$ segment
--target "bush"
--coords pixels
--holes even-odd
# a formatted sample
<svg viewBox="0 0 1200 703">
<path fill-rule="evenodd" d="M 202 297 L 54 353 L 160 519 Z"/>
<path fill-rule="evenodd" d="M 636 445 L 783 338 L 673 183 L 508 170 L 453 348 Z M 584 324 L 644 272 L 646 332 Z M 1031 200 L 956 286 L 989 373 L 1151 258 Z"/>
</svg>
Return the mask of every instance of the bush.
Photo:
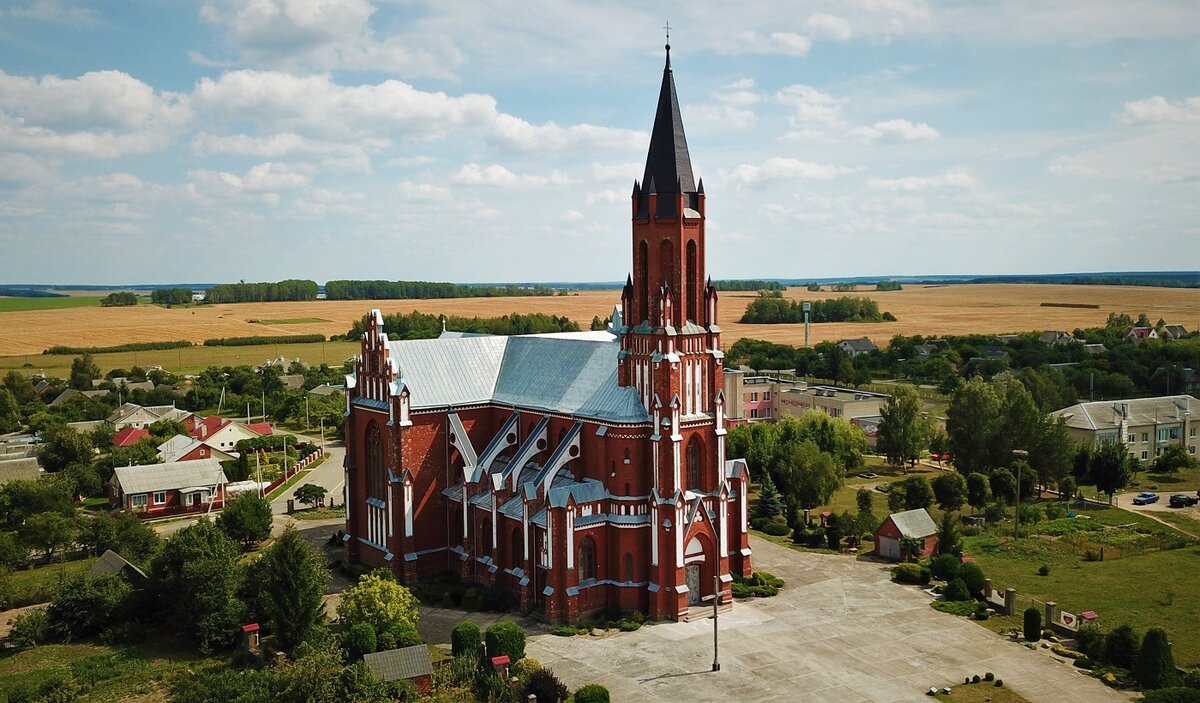
<svg viewBox="0 0 1200 703">
<path fill-rule="evenodd" d="M 623 632 L 629 632 L 639 630 L 642 624 L 642 623 L 629 619 L 621 619 L 618 623 L 618 628 Z"/>
<path fill-rule="evenodd" d="M 991 672 L 987 672 L 984 676 L 984 681 L 989 682 L 990 682 L 994 681 L 995 677 L 993 673 Z"/>
<path fill-rule="evenodd" d="M 1074 666 L 1081 669 L 1088 670 L 1094 668 L 1095 664 L 1091 658 L 1086 655 L 1084 655 L 1075 659 Z"/>
<path fill-rule="evenodd" d="M 1126 669 L 1131 669 L 1137 659 L 1140 647 L 1139 637 L 1129 625 L 1120 625 L 1105 637 L 1104 662 Z"/>
<path fill-rule="evenodd" d="M 1041 623 L 1041 612 L 1038 608 L 1031 606 L 1024 611 L 1024 636 L 1027 641 L 1032 642 L 1036 642 L 1040 641 L 1042 632 Z"/>
<path fill-rule="evenodd" d="M 989 619 L 991 615 L 991 611 L 985 603 L 981 602 L 976 602 L 975 609 L 973 615 L 976 620 L 981 621 L 985 621 Z"/>
<path fill-rule="evenodd" d="M 560 625 L 551 630 L 551 635 L 566 637 L 572 637 L 577 635 L 584 634 L 583 630 L 574 626 L 568 625 Z"/>
<path fill-rule="evenodd" d="M 475 654 L 482 639 L 482 634 L 480 629 L 475 623 L 464 620 L 455 625 L 451 634 L 451 643 L 452 655 L 456 657 L 465 654 Z"/>
<path fill-rule="evenodd" d="M 608 690 L 603 686 L 596 684 L 588 684 L 577 689 L 574 695 L 574 699 L 575 703 L 610 703 L 610 696 Z"/>
<path fill-rule="evenodd" d="M 542 668 L 532 674 L 525 688 L 526 695 L 534 695 L 538 703 L 559 703 L 565 700 L 569 694 L 567 687 L 548 669 Z"/>
<path fill-rule="evenodd" d="M 14 618 L 9 636 L 9 642 L 18 649 L 23 649 L 33 647 L 45 641 L 47 630 L 47 614 L 45 608 L 33 608 L 22 613 Z"/>
<path fill-rule="evenodd" d="M 760 516 L 761 517 L 756 517 L 750 520 L 750 525 L 751 529 L 759 531 L 764 531 L 765 526 L 772 522 L 771 518 Z"/>
<path fill-rule="evenodd" d="M 950 601 L 967 601 L 971 599 L 971 595 L 962 579 L 960 578 L 954 578 L 946 587 L 943 593 L 945 600 Z"/>
<path fill-rule="evenodd" d="M 1059 503 L 1049 503 L 1044 506 L 1046 517 L 1049 520 L 1056 520 L 1066 516 L 1067 510 L 1063 504 Z"/>
<path fill-rule="evenodd" d="M 1039 576 L 1048 576 L 1050 573 L 1050 566 L 1044 564 L 1039 567 L 1038 572 L 1037 572 Z"/>
<path fill-rule="evenodd" d="M 949 582 L 957 576 L 960 566 L 960 560 L 952 554 L 943 554 L 933 558 L 930 563 L 930 571 L 933 578 Z"/>
<path fill-rule="evenodd" d="M 1003 687 L 1004 684 L 1002 679 L 996 679 L 994 685 L 996 687 Z"/>
<path fill-rule="evenodd" d="M 1164 631 L 1160 628 L 1151 628 L 1145 635 L 1137 658 L 1131 672 L 1135 680 L 1146 690 L 1179 686 L 1181 680 L 1175 668 L 1170 644 Z"/>
<path fill-rule="evenodd" d="M 767 535 L 780 537 L 788 535 L 791 529 L 785 524 L 771 521 L 766 523 L 761 530 Z"/>
<path fill-rule="evenodd" d="M 488 627 L 485 636 L 487 655 L 493 657 L 504 655 L 509 655 L 511 665 L 523 658 L 525 654 L 525 632 L 519 625 L 511 621 L 499 621 Z"/>
<path fill-rule="evenodd" d="M 346 650 L 348 659 L 354 661 L 361 659 L 365 654 L 376 652 L 378 644 L 377 636 L 373 626 L 368 623 L 357 623 L 349 628 L 343 636 L 342 647 Z"/>
<path fill-rule="evenodd" d="M 482 609 L 482 598 L 478 588 L 473 587 L 467 589 L 463 594 L 461 602 L 462 608 L 469 611 L 478 611 Z"/>
<path fill-rule="evenodd" d="M 971 563 L 967 563 L 961 565 L 958 571 L 958 577 L 962 579 L 967 588 L 968 592 L 972 597 L 980 595 L 984 588 L 986 580 L 981 568 L 977 564 Z"/>
<path fill-rule="evenodd" d="M 902 563 L 893 568 L 893 580 L 899 583 L 917 584 L 921 585 L 928 584 L 930 577 L 930 570 L 918 564 L 908 563 Z"/>
<path fill-rule="evenodd" d="M 971 677 L 971 683 L 978 683 L 981 681 L 981 677 L 977 674 Z"/>
<path fill-rule="evenodd" d="M 1080 626 L 1077 630 L 1075 635 L 1076 649 L 1082 652 L 1086 652 L 1096 640 L 1103 638 L 1103 634 L 1097 623 L 1089 622 Z"/>
<path fill-rule="evenodd" d="M 81 576 L 72 579 L 61 587 L 58 594 L 46 610 L 46 615 L 49 635 L 56 640 L 68 642 L 73 638 L 83 638 L 98 635 L 111 624 L 121 618 L 133 591 L 125 581 L 114 576 L 91 578 Z"/>
<path fill-rule="evenodd" d="M 1194 668 L 1190 669 L 1182 675 L 1183 685 L 1192 688 L 1200 690 L 1200 668 Z"/>
<path fill-rule="evenodd" d="M 1186 687 L 1171 687 L 1148 691 L 1144 694 L 1143 703 L 1200 703 L 1200 690 Z"/>
<path fill-rule="evenodd" d="M 510 674 L 518 679 L 523 686 L 527 685 L 533 674 L 544 668 L 538 660 L 528 657 L 510 665 Z"/>
</svg>

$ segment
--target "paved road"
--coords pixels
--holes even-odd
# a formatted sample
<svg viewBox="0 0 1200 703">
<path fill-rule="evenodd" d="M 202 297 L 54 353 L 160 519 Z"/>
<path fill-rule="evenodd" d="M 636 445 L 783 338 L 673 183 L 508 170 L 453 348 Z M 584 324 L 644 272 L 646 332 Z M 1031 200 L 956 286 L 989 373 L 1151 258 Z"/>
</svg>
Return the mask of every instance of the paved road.
<svg viewBox="0 0 1200 703">
<path fill-rule="evenodd" d="M 322 464 L 312 471 L 303 479 L 272 501 L 272 512 L 276 514 L 285 513 L 287 508 L 287 500 L 294 497 L 295 490 L 306 483 L 313 483 L 325 487 L 334 498 L 339 506 L 343 501 L 343 486 L 344 480 L 343 465 L 345 454 L 344 445 L 340 442 L 327 442 L 325 446 L 326 458 Z M 319 444 L 319 438 L 314 438 L 297 435 L 301 440 Z"/>
<path fill-rule="evenodd" d="M 960 684 L 964 677 L 991 671 L 1032 703 L 1105 703 L 1131 700 L 1043 651 L 1033 651 L 999 636 L 966 619 L 931 610 L 928 597 L 915 588 L 890 583 L 888 566 L 841 556 L 802 553 L 752 537 L 756 567 L 787 579 L 787 587 L 776 598 L 739 602 L 729 614 L 720 616 L 722 672 L 712 673 L 712 621 L 646 626 L 636 632 L 606 637 L 577 637 L 567 640 L 550 635 L 532 637 L 526 650 L 573 688 L 593 681 L 607 686 L 615 701 L 836 701 L 840 703 L 926 701 L 928 687 Z"/>
</svg>

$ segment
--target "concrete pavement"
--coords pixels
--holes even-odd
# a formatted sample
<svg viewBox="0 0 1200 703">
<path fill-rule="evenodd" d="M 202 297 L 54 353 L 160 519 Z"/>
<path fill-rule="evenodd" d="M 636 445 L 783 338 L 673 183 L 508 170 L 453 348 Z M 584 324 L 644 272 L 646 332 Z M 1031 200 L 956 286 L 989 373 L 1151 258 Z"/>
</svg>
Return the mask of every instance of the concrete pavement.
<svg viewBox="0 0 1200 703">
<path fill-rule="evenodd" d="M 778 597 L 738 602 L 730 613 L 720 616 L 722 671 L 710 672 L 713 655 L 712 621 L 648 625 L 635 632 L 606 637 L 583 636 L 566 639 L 548 635 L 532 637 L 526 653 L 552 669 L 571 689 L 592 681 L 608 687 L 614 701 L 821 701 L 886 703 L 925 700 L 928 687 L 960 685 L 964 677 L 991 672 L 1032 703 L 1083 703 L 1126 702 L 1131 699 L 1043 651 L 1032 651 L 965 619 L 932 610 L 929 597 L 915 588 L 890 583 L 888 565 L 837 556 L 799 552 L 752 537 L 755 567 L 786 579 L 787 585 Z"/>
<path fill-rule="evenodd" d="M 342 442 L 328 441 L 325 446 L 326 458 L 317 468 L 312 470 L 306 477 L 292 486 L 271 503 L 273 513 L 278 514 L 285 513 L 287 508 L 287 500 L 294 498 L 295 489 L 306 483 L 312 483 L 325 487 L 340 506 L 343 501 L 343 490 L 344 478 L 343 465 L 345 454 L 345 448 Z M 319 444 L 319 438 L 313 438 L 300 435 L 295 435 L 302 440 Z"/>
</svg>

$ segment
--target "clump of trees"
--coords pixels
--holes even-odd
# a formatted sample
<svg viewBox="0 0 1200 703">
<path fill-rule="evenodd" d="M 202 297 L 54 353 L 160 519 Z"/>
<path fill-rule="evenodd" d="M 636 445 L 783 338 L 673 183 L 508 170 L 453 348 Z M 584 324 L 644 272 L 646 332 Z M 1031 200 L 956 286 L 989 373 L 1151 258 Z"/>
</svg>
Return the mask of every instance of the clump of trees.
<svg viewBox="0 0 1200 703">
<path fill-rule="evenodd" d="M 326 300 L 414 299 L 439 299 L 477 297 L 522 297 L 555 295 L 558 291 L 548 286 L 537 284 L 529 286 L 509 285 L 476 285 L 441 282 L 368 280 L 330 280 L 325 285 Z"/>
<path fill-rule="evenodd" d="M 178 287 L 169 288 L 155 289 L 151 292 L 151 303 L 159 305 L 184 305 L 192 302 L 192 290 L 188 288 Z"/>
<path fill-rule="evenodd" d="M 719 291 L 782 291 L 786 290 L 786 286 L 777 281 L 773 281 L 757 279 L 744 280 L 730 279 L 724 280 L 716 280 L 711 284 Z"/>
<path fill-rule="evenodd" d="M 446 328 L 453 331 L 501 335 L 521 335 L 525 334 L 580 331 L 578 324 L 565 316 L 557 316 L 540 313 L 520 314 L 516 313 L 490 318 L 450 316 L 446 317 L 414 311 L 408 314 L 384 315 L 384 330 L 392 340 L 423 339 L 436 338 L 442 333 L 444 319 Z M 368 320 L 366 316 L 355 322 L 345 336 L 349 340 L 361 339 L 368 326 Z"/>
<path fill-rule="evenodd" d="M 319 286 L 312 280 L 287 279 L 279 282 L 220 284 L 209 288 L 206 292 L 204 302 L 208 304 L 248 302 L 307 301 L 316 300 Z"/>
<path fill-rule="evenodd" d="M 812 301 L 809 316 L 810 321 L 815 323 L 828 322 L 882 322 L 885 318 L 876 302 L 870 298 L 854 296 L 841 296 L 843 297 Z M 750 304 L 739 322 L 750 324 L 796 323 L 805 321 L 802 301 L 785 299 L 780 291 L 763 291 Z"/>
<path fill-rule="evenodd" d="M 113 292 L 101 299 L 101 307 L 137 306 L 138 302 L 138 296 L 132 292 Z"/>
</svg>

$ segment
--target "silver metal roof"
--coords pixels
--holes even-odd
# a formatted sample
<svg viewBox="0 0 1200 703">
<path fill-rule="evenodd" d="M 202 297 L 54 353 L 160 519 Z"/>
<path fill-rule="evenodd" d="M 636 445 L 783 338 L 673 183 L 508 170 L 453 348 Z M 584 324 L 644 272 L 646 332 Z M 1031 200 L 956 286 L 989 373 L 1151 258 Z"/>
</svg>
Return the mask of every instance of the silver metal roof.
<svg viewBox="0 0 1200 703">
<path fill-rule="evenodd" d="M 1088 430 L 1109 430 L 1118 428 L 1124 418 L 1129 426 L 1140 426 L 1157 424 L 1176 423 L 1200 415 L 1200 401 L 1189 395 L 1168 396 L 1110 401 L 1099 401 L 1080 403 L 1050 414 L 1055 417 L 1063 419 L 1067 427 Z"/>
<path fill-rule="evenodd" d="M 409 391 L 412 408 L 440 407 L 488 402 L 509 404 L 523 408 L 621 422 L 642 422 L 649 418 L 634 389 L 617 385 L 617 362 L 618 342 L 592 338 L 529 335 L 511 336 L 450 337 L 426 340 L 405 340 L 389 342 L 392 357 L 398 365 L 401 379 Z"/>
<path fill-rule="evenodd" d="M 903 536 L 908 537 L 923 538 L 937 533 L 937 528 L 933 520 L 925 509 L 921 508 L 893 514 L 889 516 Z"/>
<path fill-rule="evenodd" d="M 135 466 L 115 467 L 114 478 L 124 494 L 135 494 L 162 491 L 177 490 L 188 487 L 209 486 L 228 483 L 218 460 L 209 458 L 192 461 Z"/>
</svg>

